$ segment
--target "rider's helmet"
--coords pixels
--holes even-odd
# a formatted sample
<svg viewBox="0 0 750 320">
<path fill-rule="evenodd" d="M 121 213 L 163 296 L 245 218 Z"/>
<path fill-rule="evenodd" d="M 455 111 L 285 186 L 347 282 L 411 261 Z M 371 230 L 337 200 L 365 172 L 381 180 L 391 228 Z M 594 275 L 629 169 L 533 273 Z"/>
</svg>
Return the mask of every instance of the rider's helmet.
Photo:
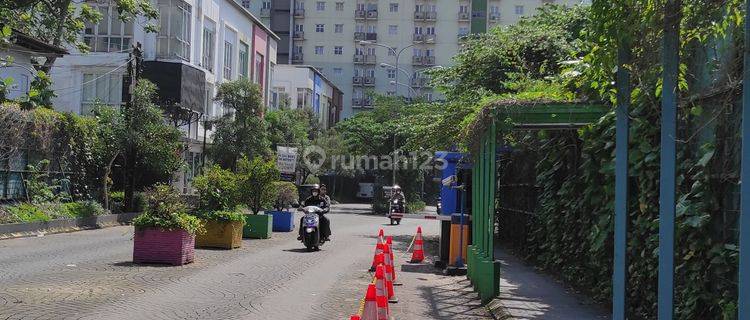
<svg viewBox="0 0 750 320">
<path fill-rule="evenodd" d="M 311 195 L 314 196 L 318 196 L 320 192 L 320 186 L 317 184 L 313 184 L 311 190 Z"/>
<path fill-rule="evenodd" d="M 401 191 L 401 187 L 398 185 L 394 185 L 393 187 L 393 191 L 395 192 L 399 192 Z"/>
</svg>

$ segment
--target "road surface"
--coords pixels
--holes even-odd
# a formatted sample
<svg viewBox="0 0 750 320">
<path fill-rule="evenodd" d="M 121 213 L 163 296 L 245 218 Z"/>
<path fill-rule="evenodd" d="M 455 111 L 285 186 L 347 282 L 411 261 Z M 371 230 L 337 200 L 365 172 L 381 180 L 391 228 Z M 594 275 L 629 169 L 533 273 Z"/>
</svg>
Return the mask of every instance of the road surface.
<svg viewBox="0 0 750 320">
<path fill-rule="evenodd" d="M 0 319 L 345 319 L 357 309 L 371 276 L 368 272 L 378 227 L 397 238 L 395 247 L 404 250 L 419 224 L 426 236 L 438 234 L 438 223 L 404 219 L 400 226 L 385 226 L 385 217 L 361 214 L 361 210 L 340 210 L 331 214 L 333 241 L 325 244 L 320 252 L 308 253 L 296 239 L 296 233 L 274 233 L 270 240 L 244 239 L 242 248 L 233 250 L 196 250 L 196 262 L 180 267 L 131 264 L 133 227 L 128 226 L 0 241 Z M 423 297 L 417 288 L 429 287 L 430 273 L 405 275 L 406 280 L 424 282 L 413 286 L 408 283 L 398 289 L 404 293 L 401 304 L 393 307 L 393 315 L 401 319 L 420 319 L 441 318 L 442 309 Z M 451 319 L 465 311 L 449 310 Z M 482 318 L 473 316 L 460 317 L 469 319 Z M 482 309 L 476 304 L 472 312 Z M 439 285 L 454 285 L 450 281 Z"/>
</svg>

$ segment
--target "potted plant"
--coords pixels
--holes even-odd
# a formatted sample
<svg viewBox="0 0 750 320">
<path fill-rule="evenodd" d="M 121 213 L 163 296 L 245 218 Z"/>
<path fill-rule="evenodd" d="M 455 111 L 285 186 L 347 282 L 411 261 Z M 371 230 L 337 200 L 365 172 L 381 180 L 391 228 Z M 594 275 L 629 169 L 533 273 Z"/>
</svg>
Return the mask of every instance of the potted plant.
<svg viewBox="0 0 750 320">
<path fill-rule="evenodd" d="M 133 263 L 160 263 L 176 265 L 181 265 L 193 262 L 194 258 L 195 235 L 202 230 L 201 220 L 188 214 L 188 208 L 184 204 L 179 195 L 172 187 L 165 185 L 157 185 L 154 189 L 148 192 L 147 196 L 148 204 L 144 213 L 134 219 L 133 223 L 135 227 L 133 257 Z"/>
<path fill-rule="evenodd" d="M 223 169 L 218 166 L 209 167 L 201 176 L 195 178 L 193 185 L 199 193 L 197 216 L 205 223 L 205 232 L 196 237 L 196 247 L 213 247 L 231 249 L 240 247 L 242 242 L 242 231 L 244 224 L 244 220 L 239 201 L 239 189 L 237 175 L 230 171 Z"/>
<path fill-rule="evenodd" d="M 274 188 L 276 192 L 276 199 L 274 205 L 274 211 L 269 212 L 273 217 L 273 232 L 289 232 L 294 230 L 294 214 L 290 211 L 288 209 L 298 202 L 298 198 L 297 187 L 292 182 L 280 181 L 278 182 L 274 182 Z"/>
<path fill-rule="evenodd" d="M 238 182 L 241 202 L 251 210 L 252 214 L 245 215 L 246 225 L 242 236 L 249 238 L 264 239 L 271 237 L 272 227 L 272 215 L 263 214 L 259 214 L 263 209 L 271 207 L 275 200 L 276 192 L 274 182 L 278 180 L 280 174 L 273 160 L 265 160 L 259 157 L 254 158 L 252 161 L 244 157 L 238 161 Z"/>
</svg>

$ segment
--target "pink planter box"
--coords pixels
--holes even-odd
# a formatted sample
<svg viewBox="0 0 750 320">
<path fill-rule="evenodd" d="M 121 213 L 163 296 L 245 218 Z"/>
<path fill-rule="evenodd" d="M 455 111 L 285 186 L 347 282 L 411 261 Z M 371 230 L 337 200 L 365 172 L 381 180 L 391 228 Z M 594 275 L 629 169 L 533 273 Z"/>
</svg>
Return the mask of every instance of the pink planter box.
<svg viewBox="0 0 750 320">
<path fill-rule="evenodd" d="M 164 230 L 156 228 L 136 228 L 134 238 L 133 263 L 159 263 L 177 265 L 181 265 L 193 262 L 195 253 L 195 236 L 190 234 L 184 230 Z"/>
</svg>

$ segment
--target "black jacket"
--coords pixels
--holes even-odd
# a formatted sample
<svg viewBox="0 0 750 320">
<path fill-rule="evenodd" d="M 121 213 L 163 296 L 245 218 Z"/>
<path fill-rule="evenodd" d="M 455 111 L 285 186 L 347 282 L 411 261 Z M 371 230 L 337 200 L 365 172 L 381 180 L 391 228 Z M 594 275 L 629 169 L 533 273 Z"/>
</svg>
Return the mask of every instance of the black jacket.
<svg viewBox="0 0 750 320">
<path fill-rule="evenodd" d="M 324 214 L 325 213 L 329 211 L 330 204 L 327 199 L 326 197 L 316 196 L 311 196 L 304 200 L 303 205 L 304 206 L 316 206 L 324 210 Z"/>
</svg>

